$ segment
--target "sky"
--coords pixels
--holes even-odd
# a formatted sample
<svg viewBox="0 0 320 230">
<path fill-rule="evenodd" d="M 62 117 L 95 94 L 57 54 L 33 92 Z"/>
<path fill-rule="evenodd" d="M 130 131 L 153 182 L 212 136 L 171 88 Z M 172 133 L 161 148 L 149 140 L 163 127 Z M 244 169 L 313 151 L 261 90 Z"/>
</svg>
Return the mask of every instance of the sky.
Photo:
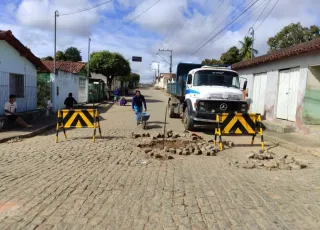
<svg viewBox="0 0 320 230">
<path fill-rule="evenodd" d="M 103 3 L 108 0 L 0 0 L 0 30 L 9 30 L 38 57 L 53 56 L 54 50 L 54 11 L 58 11 L 60 15 L 57 19 L 57 50 L 64 50 L 71 46 L 77 47 L 80 51 L 84 62 L 88 60 L 88 38 L 91 38 L 91 52 L 106 50 L 121 53 L 127 60 L 136 55 L 142 57 L 142 62 L 130 62 L 132 71 L 141 75 L 141 82 L 152 82 L 158 65 L 156 61 L 160 63 L 160 73 L 169 73 L 170 52 L 163 51 L 159 52 L 159 49 L 168 49 L 173 51 L 173 74 L 176 70 L 176 65 L 180 62 L 200 63 L 205 58 L 218 58 L 232 46 L 240 47 L 240 41 L 248 34 L 248 30 L 253 27 L 255 31 L 255 47 L 261 56 L 268 51 L 267 40 L 278 32 L 287 24 L 300 22 L 303 26 L 320 25 L 320 0 L 177 0 L 113 0 L 94 9 L 75 14 L 65 15 Z"/>
</svg>

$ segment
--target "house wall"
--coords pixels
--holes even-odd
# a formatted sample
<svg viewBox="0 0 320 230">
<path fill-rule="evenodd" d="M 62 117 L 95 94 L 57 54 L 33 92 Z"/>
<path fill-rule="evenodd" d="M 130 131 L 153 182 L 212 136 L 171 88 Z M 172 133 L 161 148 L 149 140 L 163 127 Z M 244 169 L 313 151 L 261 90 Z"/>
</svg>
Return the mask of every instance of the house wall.
<svg viewBox="0 0 320 230">
<path fill-rule="evenodd" d="M 79 75 L 74 74 L 72 73 L 61 71 L 59 70 L 55 77 L 53 73 L 51 74 L 52 88 L 52 98 L 53 110 L 56 111 L 60 109 L 64 108 L 64 101 L 70 92 L 72 93 L 74 98 L 78 101 L 79 83 Z M 57 87 L 59 87 L 59 93 L 57 96 Z"/>
<path fill-rule="evenodd" d="M 264 108 L 266 117 L 267 120 L 271 120 L 276 119 L 276 111 L 278 90 L 279 78 L 279 71 L 285 69 L 299 67 L 300 69 L 300 74 L 298 94 L 298 98 L 296 120 L 295 124 L 298 129 L 304 129 L 304 124 L 308 124 L 307 117 L 305 111 L 305 106 L 310 107 L 310 102 L 306 102 L 305 96 L 307 96 L 311 93 L 309 89 L 306 84 L 313 85 L 315 81 L 315 77 L 310 74 L 309 67 L 315 65 L 320 65 L 320 51 L 315 51 L 302 55 L 282 60 L 272 62 L 255 66 L 248 68 L 238 70 L 234 69 L 239 73 L 240 77 L 246 78 L 248 82 L 248 94 L 249 98 L 252 98 L 253 90 L 253 82 L 254 74 L 263 73 L 267 72 L 267 83 L 265 95 L 265 104 Z M 318 107 L 316 109 L 313 107 L 312 111 L 317 111 Z M 311 124 L 313 119 L 308 123 Z M 315 112 L 311 113 L 315 115 Z M 316 96 L 312 96 L 313 98 Z"/>
<path fill-rule="evenodd" d="M 78 99 L 78 103 L 87 103 L 88 101 L 88 96 L 89 81 L 87 77 L 83 76 L 79 76 L 79 84 Z"/>
<path fill-rule="evenodd" d="M 4 104 L 8 101 L 10 93 L 10 89 L 9 80 L 10 73 L 24 75 L 24 98 L 17 98 L 18 112 L 23 112 L 37 109 L 37 71 L 35 66 L 25 58 L 21 56 L 18 51 L 17 51 L 5 41 L 0 41 L 0 96 L 0 111 L 0 115 L 4 115 L 3 107 L 4 109 Z"/>
<path fill-rule="evenodd" d="M 304 103 L 303 120 L 306 124 L 320 125 L 320 66 L 310 66 L 309 69 L 308 74 L 308 78 L 306 88 Z"/>
</svg>

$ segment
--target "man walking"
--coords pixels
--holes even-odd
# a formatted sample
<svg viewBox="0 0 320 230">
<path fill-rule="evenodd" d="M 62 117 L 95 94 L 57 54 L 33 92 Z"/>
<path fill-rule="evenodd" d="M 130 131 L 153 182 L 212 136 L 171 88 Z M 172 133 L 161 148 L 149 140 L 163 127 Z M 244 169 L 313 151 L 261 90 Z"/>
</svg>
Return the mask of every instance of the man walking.
<svg viewBox="0 0 320 230">
<path fill-rule="evenodd" d="M 17 107 L 16 100 L 16 96 L 14 95 L 10 95 L 9 97 L 9 101 L 5 103 L 4 112 L 5 110 L 5 116 L 7 116 L 9 122 L 12 123 L 16 122 L 22 126 L 28 128 L 32 127 L 32 126 L 23 121 L 16 113 Z"/>
<path fill-rule="evenodd" d="M 138 89 L 137 91 L 136 89 L 136 93 L 132 100 L 132 109 L 135 111 L 137 124 L 138 126 L 140 122 L 141 113 L 143 112 L 143 105 L 145 109 L 146 112 L 147 110 L 147 108 L 145 98 Z"/>
<path fill-rule="evenodd" d="M 67 109 L 72 109 L 74 104 L 77 104 L 77 102 L 73 97 L 72 93 L 69 93 L 69 96 L 65 99 L 64 103 Z"/>
</svg>

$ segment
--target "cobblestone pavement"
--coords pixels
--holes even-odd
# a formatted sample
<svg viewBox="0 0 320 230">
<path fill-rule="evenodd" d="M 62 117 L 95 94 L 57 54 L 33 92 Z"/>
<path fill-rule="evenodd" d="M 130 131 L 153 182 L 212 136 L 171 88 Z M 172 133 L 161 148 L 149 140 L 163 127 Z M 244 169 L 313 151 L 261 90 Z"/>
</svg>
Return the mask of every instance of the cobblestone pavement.
<svg viewBox="0 0 320 230">
<path fill-rule="evenodd" d="M 60 134 L 60 143 L 54 144 L 54 131 L 32 138 L 12 143 L 0 144 L 0 229 L 76 229 L 136 229 L 148 229 L 152 230 L 163 229 L 268 229 L 320 229 L 320 182 L 319 159 L 311 156 L 298 156 L 312 163 L 311 167 L 304 170 L 282 171 L 248 170 L 234 167 L 230 162 L 245 155 L 250 148 L 235 148 L 219 153 L 217 157 L 195 156 L 179 156 L 172 160 L 148 159 L 149 164 L 144 165 L 137 163 L 146 156 L 132 143 L 140 141 L 129 138 L 132 130 L 139 131 L 135 124 L 133 114 L 130 107 L 113 106 L 108 112 L 102 115 L 102 130 L 104 138 L 98 139 L 94 145 L 91 141 L 92 129 L 68 130 L 69 141 L 64 141 Z M 151 115 L 149 127 L 151 132 L 161 130 L 166 100 L 165 95 L 157 91 L 145 91 L 148 101 Z M 169 128 L 178 131 L 183 131 L 181 122 L 177 120 L 169 120 Z M 294 154 L 284 149 L 275 148 L 275 153 Z"/>
</svg>

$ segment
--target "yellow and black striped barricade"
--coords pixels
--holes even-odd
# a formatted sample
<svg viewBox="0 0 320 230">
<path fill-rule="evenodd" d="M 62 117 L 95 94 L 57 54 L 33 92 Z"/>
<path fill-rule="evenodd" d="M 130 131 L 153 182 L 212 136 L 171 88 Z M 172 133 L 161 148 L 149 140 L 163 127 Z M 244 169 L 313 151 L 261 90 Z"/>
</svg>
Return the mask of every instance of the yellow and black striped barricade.
<svg viewBox="0 0 320 230">
<path fill-rule="evenodd" d="M 223 150 L 222 136 L 252 136 L 251 146 L 253 145 L 255 137 L 257 134 L 261 136 L 261 149 L 264 150 L 264 146 L 263 133 L 261 122 L 261 114 L 237 113 L 221 113 L 216 115 L 217 125 L 215 129 L 215 134 L 214 145 L 216 145 L 217 137 L 219 137 L 219 144 L 220 150 Z"/>
<path fill-rule="evenodd" d="M 64 109 L 58 111 L 57 116 L 56 137 L 56 143 L 58 143 L 58 134 L 60 129 L 62 129 L 64 133 L 65 139 L 67 139 L 67 137 L 65 129 L 70 128 L 93 128 L 94 130 L 92 139 L 94 143 L 95 142 L 96 134 L 96 130 L 98 127 L 100 136 L 101 138 L 101 130 L 100 126 L 98 110 L 96 109 Z"/>
</svg>

